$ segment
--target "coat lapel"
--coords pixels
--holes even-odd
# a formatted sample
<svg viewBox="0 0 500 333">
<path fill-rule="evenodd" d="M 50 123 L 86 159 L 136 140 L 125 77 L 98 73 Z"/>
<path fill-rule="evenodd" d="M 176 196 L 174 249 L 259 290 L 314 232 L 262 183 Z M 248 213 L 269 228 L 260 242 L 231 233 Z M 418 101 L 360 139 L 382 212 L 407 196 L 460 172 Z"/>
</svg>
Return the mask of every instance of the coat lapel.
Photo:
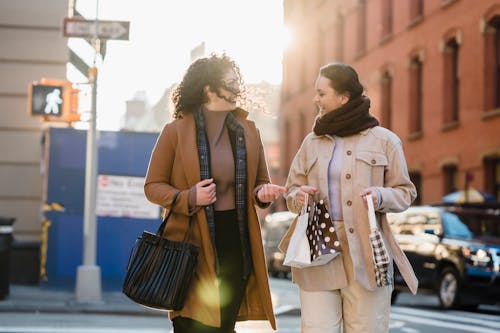
<svg viewBox="0 0 500 333">
<path fill-rule="evenodd" d="M 179 146 L 177 150 L 178 151 L 182 162 L 181 165 L 185 165 L 184 170 L 189 188 L 200 181 L 200 167 L 197 146 L 196 128 L 194 118 L 192 114 L 188 113 L 184 117 L 179 124 L 178 137 L 178 141 Z"/>
<path fill-rule="evenodd" d="M 247 191 L 249 195 L 253 195 L 253 188 L 255 184 L 256 175 L 259 161 L 259 145 L 260 143 L 258 139 L 255 134 L 257 132 L 248 128 L 251 126 L 249 122 L 245 121 L 248 114 L 249 113 L 241 109 L 236 109 L 238 110 L 233 111 L 236 117 L 240 123 L 244 130 L 245 143 L 247 167 Z"/>
</svg>

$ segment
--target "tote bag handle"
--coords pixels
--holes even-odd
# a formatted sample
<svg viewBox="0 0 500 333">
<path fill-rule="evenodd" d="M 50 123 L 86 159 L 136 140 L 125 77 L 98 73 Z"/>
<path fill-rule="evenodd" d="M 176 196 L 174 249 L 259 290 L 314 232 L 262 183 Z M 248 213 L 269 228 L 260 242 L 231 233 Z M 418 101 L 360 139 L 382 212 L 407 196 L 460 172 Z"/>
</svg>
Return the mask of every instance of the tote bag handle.
<svg viewBox="0 0 500 333">
<path fill-rule="evenodd" d="M 168 220 L 170 217 L 172 213 L 177 200 L 180 193 L 180 191 L 178 191 L 174 196 L 172 202 L 171 207 L 167 215 L 158 229 L 156 233 L 157 236 L 162 237 L 165 228 Z M 189 227 L 188 231 L 185 236 L 184 240 L 185 242 L 189 241 L 190 235 L 191 235 L 192 225 L 192 217 L 190 217 L 189 220 Z"/>
</svg>

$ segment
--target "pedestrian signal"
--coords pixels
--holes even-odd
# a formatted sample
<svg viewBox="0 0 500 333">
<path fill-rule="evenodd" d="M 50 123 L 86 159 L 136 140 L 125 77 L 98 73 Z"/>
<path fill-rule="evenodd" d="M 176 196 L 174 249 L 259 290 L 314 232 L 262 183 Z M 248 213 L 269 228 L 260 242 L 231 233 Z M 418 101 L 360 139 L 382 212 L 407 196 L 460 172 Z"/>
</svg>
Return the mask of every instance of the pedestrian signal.
<svg viewBox="0 0 500 333">
<path fill-rule="evenodd" d="M 31 116 L 41 116 L 43 121 L 52 121 L 73 122 L 81 120 L 78 111 L 78 89 L 73 88 L 71 82 L 67 81 L 42 78 L 39 82 L 34 82 L 29 85 L 28 98 L 28 111 Z"/>
<path fill-rule="evenodd" d="M 31 87 L 31 103 L 30 107 L 32 115 L 37 115 L 58 117 L 62 117 L 63 111 L 63 96 L 64 86 L 54 85 L 32 84 Z"/>
</svg>

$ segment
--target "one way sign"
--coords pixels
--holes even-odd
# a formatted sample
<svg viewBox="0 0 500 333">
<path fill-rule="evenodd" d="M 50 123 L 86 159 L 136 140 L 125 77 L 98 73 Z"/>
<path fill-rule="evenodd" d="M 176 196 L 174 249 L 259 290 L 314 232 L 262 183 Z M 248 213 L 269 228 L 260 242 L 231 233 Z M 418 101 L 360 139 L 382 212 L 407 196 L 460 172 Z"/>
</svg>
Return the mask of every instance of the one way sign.
<svg viewBox="0 0 500 333">
<path fill-rule="evenodd" d="M 96 37 L 99 39 L 129 40 L 129 28 L 130 22 L 126 21 L 84 20 L 86 19 L 72 17 L 70 18 L 64 18 L 64 37 L 74 37 L 90 39 Z"/>
</svg>

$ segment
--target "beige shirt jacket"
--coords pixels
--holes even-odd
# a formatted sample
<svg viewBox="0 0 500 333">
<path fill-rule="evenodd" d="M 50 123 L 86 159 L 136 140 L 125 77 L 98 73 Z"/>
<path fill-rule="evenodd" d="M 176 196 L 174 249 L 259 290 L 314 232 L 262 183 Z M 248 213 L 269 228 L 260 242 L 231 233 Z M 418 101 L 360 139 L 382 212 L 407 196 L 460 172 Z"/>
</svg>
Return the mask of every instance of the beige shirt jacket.
<svg viewBox="0 0 500 333">
<path fill-rule="evenodd" d="M 189 224 L 190 215 L 192 215 L 193 229 L 190 241 L 200 248 L 197 269 L 189 290 L 183 310 L 170 312 L 170 318 L 181 316 L 191 318 L 210 326 L 220 327 L 220 316 L 219 291 L 215 269 L 215 256 L 204 209 L 189 210 L 188 197 L 190 188 L 200 181 L 200 169 L 194 116 L 189 112 L 181 119 L 176 120 L 166 125 L 159 136 L 151 156 L 145 182 L 145 193 L 148 200 L 170 210 L 173 197 L 176 192 L 180 193 L 164 232 L 164 237 L 179 241 L 183 240 Z M 237 320 L 269 320 L 271 326 L 276 329 L 275 317 L 273 311 L 260 226 L 255 206 L 255 190 L 260 185 L 269 183 L 269 176 L 263 148 L 258 130 L 253 122 L 246 119 L 248 112 L 237 108 L 233 113 L 244 129 L 245 142 L 247 155 L 247 211 L 249 235 L 253 269 L 247 283 L 246 292 L 240 308 Z"/>
<path fill-rule="evenodd" d="M 343 162 L 341 168 L 341 198 L 344 223 L 352 259 L 355 280 L 369 290 L 374 290 L 376 286 L 369 234 L 370 230 L 368 220 L 367 210 L 359 194 L 367 188 L 376 188 L 381 196 L 381 204 L 376 213 L 380 229 L 390 256 L 396 263 L 411 292 L 415 294 L 418 287 L 418 281 L 406 256 L 397 243 L 387 221 L 385 213 L 405 211 L 416 197 L 416 190 L 409 177 L 400 139 L 393 132 L 378 126 L 363 131 L 358 134 L 344 138 Z M 328 135 L 318 136 L 311 132 L 304 140 L 292 163 L 286 184 L 287 190 L 286 199 L 289 210 L 298 214 L 302 208 L 294 199 L 301 185 L 309 185 L 319 189 L 320 198 L 328 199 L 328 167 L 335 144 L 334 138 Z M 342 256 L 338 256 L 326 265 L 300 269 L 292 268 L 293 281 L 306 291 L 315 291 L 341 289 L 348 286 Z M 295 220 L 280 243 L 280 249 L 285 252 L 295 226 Z M 392 259 L 389 272 L 393 272 Z M 326 200 L 328 206 L 330 201 Z"/>
</svg>

